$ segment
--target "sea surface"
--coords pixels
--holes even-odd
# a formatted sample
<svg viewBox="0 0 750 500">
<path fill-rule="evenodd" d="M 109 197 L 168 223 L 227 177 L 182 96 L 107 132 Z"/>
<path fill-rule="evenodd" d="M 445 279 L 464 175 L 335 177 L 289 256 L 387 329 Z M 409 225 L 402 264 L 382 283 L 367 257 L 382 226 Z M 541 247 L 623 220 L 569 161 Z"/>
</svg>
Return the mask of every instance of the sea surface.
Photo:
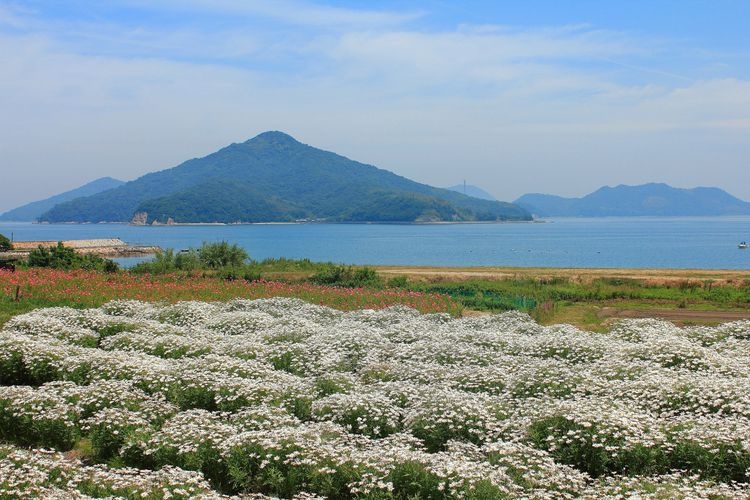
<svg viewBox="0 0 750 500">
<path fill-rule="evenodd" d="M 119 238 L 129 243 L 179 249 L 199 247 L 204 242 L 228 241 L 244 247 L 253 258 L 284 257 L 353 264 L 390 265 L 564 267 L 600 268 L 684 268 L 707 269 L 750 269 L 750 250 L 740 250 L 737 245 L 741 240 L 750 241 L 750 216 L 736 217 L 653 217 L 559 218 L 533 223 L 467 224 L 271 224 L 237 225 L 135 226 L 120 224 L 56 224 L 0 223 L 0 233 L 18 240 L 50 240 L 108 238 Z M 121 264 L 133 264 L 133 259 L 123 259 Z"/>
</svg>

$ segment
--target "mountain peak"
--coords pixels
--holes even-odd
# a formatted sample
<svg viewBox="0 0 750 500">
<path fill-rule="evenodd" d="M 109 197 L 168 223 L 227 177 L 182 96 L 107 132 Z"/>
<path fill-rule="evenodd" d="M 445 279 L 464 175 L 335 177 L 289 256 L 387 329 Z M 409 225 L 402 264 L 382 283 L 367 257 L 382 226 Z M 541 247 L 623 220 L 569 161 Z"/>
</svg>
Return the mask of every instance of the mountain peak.
<svg viewBox="0 0 750 500">
<path fill-rule="evenodd" d="M 302 219 L 335 222 L 406 222 L 531 220 L 530 214 L 512 204 L 477 199 L 416 182 L 387 171 L 300 143 L 289 135 L 278 131 L 268 131 L 240 144 L 233 144 L 201 158 L 192 159 L 172 168 L 147 174 L 118 188 L 113 192 L 58 204 L 41 216 L 42 220 L 54 222 L 130 221 L 136 212 L 147 212 L 147 222 L 173 220 L 179 222 L 282 222 Z"/>
<path fill-rule="evenodd" d="M 514 202 L 539 216 L 638 216 L 642 215 L 661 216 L 694 216 L 745 215 L 750 214 L 750 204 L 741 200 L 718 188 L 699 187 L 690 189 L 676 188 L 664 183 L 649 183 L 634 186 L 622 184 L 614 187 L 605 186 L 581 198 L 564 198 L 550 195 L 526 194 Z"/>
<path fill-rule="evenodd" d="M 265 143 L 286 145 L 284 144 L 300 144 L 297 140 L 291 136 L 283 132 L 279 131 L 267 131 L 262 133 L 247 141 L 255 143 L 260 142 Z"/>
</svg>

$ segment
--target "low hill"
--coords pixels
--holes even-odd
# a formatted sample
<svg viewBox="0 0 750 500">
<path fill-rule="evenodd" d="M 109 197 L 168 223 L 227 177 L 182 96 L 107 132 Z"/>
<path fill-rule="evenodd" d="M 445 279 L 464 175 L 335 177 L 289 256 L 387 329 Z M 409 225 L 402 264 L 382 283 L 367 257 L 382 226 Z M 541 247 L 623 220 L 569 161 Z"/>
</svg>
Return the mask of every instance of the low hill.
<svg viewBox="0 0 750 500">
<path fill-rule="evenodd" d="M 531 220 L 530 214 L 516 205 L 495 201 L 482 200 L 451 191 L 418 183 L 390 172 L 303 144 L 282 132 L 265 132 L 245 142 L 228 146 L 203 158 L 191 159 L 176 167 L 148 174 L 110 191 L 62 203 L 42 215 L 41 220 L 52 222 L 130 221 L 136 213 L 147 213 L 145 223 L 160 222 L 254 222 L 291 221 L 301 219 L 328 221 L 388 221 L 393 222 Z"/>
<path fill-rule="evenodd" d="M 57 204 L 78 198 L 92 195 L 121 186 L 125 182 L 109 177 L 102 177 L 80 187 L 51 197 L 46 199 L 29 203 L 6 212 L 0 215 L 0 220 L 7 221 L 21 222 L 36 221 L 42 214 L 51 209 Z"/>
<path fill-rule="evenodd" d="M 652 183 L 636 186 L 621 185 L 614 187 L 603 187 L 581 198 L 567 198 L 544 194 L 525 194 L 514 202 L 537 216 L 585 216 L 589 217 L 610 216 L 709 216 L 732 215 L 750 215 L 750 203 L 741 200 L 718 188 L 700 187 L 689 189 L 675 188 L 663 183 Z"/>
<path fill-rule="evenodd" d="M 468 185 L 461 184 L 453 186 L 446 188 L 446 189 L 460 193 L 465 194 L 469 196 L 481 199 L 493 201 L 498 201 L 495 197 L 486 191 L 478 187 L 473 185 Z"/>
</svg>

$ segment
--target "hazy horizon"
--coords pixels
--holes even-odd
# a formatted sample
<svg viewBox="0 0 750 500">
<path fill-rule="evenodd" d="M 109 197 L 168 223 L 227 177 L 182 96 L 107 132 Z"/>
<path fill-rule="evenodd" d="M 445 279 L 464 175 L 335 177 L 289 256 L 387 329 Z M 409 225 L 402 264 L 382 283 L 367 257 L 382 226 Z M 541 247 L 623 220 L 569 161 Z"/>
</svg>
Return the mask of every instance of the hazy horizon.
<svg viewBox="0 0 750 500">
<path fill-rule="evenodd" d="M 117 0 L 110 2 L 29 0 L 22 3 L 0 0 L 0 50 L 4 63 L 0 87 L 2 110 L 0 212 L 60 193 L 107 175 L 127 182 L 149 172 L 169 168 L 269 130 L 282 130 L 304 143 L 435 186 L 444 187 L 467 182 L 509 202 L 529 191 L 579 197 L 605 185 L 663 182 L 681 188 L 716 186 L 744 200 L 750 200 L 750 183 L 745 182 L 750 145 L 750 35 L 746 29 L 750 3 L 728 0 L 607 3 L 588 0 L 566 3 L 542 0 L 511 4 L 473 1 L 454 5 L 436 1 L 379 2 L 375 11 L 369 2 L 280 0 L 163 1 Z"/>
</svg>

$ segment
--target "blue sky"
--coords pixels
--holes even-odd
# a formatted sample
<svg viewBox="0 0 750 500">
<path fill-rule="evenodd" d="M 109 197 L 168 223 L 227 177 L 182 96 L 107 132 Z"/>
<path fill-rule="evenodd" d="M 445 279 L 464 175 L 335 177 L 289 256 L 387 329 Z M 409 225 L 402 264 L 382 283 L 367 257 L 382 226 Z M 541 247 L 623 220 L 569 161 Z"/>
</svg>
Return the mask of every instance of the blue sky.
<svg viewBox="0 0 750 500">
<path fill-rule="evenodd" d="M 748 162 L 750 155 L 750 4 L 747 0 L 615 1 L 388 1 L 222 0 L 0 1 L 0 110 L 0 160 L 4 175 L 0 187 L 0 211 L 74 187 L 103 175 L 129 180 L 150 171 L 166 168 L 268 130 L 283 130 L 304 142 L 435 185 L 446 186 L 465 180 L 509 201 L 527 192 L 546 192 L 577 197 L 604 185 L 667 182 L 678 187 L 719 186 L 749 201 Z"/>
</svg>

